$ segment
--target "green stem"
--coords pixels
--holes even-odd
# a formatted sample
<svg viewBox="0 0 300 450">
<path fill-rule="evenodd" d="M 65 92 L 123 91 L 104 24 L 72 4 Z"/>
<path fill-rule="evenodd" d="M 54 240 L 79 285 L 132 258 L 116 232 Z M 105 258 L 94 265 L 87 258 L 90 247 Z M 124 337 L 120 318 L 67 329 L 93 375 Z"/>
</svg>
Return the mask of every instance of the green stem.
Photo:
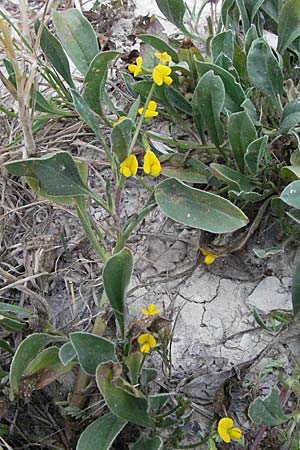
<svg viewBox="0 0 300 450">
<path fill-rule="evenodd" d="M 77 203 L 76 206 L 76 210 L 81 223 L 87 236 L 89 240 L 99 257 L 102 263 L 106 262 L 107 257 L 104 250 L 103 249 L 100 245 L 94 233 L 91 225 L 90 218 L 87 212 L 81 204 Z"/>
<path fill-rule="evenodd" d="M 92 191 L 89 191 L 90 195 L 109 215 L 112 215 L 112 212 L 106 203 L 100 198 Z"/>
<path fill-rule="evenodd" d="M 131 154 L 133 150 L 135 145 L 142 126 L 146 111 L 149 103 L 152 97 L 155 87 L 155 83 L 153 83 L 147 97 L 145 104 L 143 108 L 143 111 L 140 118 L 136 128 L 135 131 L 134 135 L 132 139 L 131 144 L 129 149 L 128 154 Z"/>
<path fill-rule="evenodd" d="M 196 443 L 189 445 L 178 446 L 177 448 L 180 449 L 184 449 L 197 448 L 197 447 L 202 445 L 208 442 L 208 441 L 211 436 L 210 435 L 208 436 L 200 441 L 199 441 Z"/>
</svg>

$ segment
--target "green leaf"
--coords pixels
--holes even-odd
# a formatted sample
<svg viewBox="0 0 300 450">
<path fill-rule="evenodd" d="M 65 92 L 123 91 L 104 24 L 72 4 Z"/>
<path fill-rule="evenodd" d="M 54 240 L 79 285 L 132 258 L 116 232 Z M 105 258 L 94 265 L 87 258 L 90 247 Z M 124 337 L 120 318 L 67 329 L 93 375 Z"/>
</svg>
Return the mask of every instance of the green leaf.
<svg viewBox="0 0 300 450">
<path fill-rule="evenodd" d="M 72 205 L 76 202 L 75 198 L 70 196 L 52 196 L 47 194 L 45 189 L 40 186 L 38 179 L 35 178 L 25 177 L 26 182 L 31 188 L 35 192 L 42 198 L 50 200 L 57 203 Z M 76 167 L 77 165 L 78 170 L 83 182 L 86 183 L 88 174 L 88 166 L 83 163 L 79 161 L 75 161 Z"/>
<path fill-rule="evenodd" d="M 225 91 L 223 83 L 219 76 L 215 76 L 212 70 L 204 75 L 199 81 L 194 92 L 192 104 L 193 104 L 193 112 L 194 116 L 200 115 L 202 118 L 210 136 L 215 145 L 219 146 L 223 143 L 224 137 L 224 132 L 220 116 L 221 111 L 222 111 L 225 99 Z"/>
<path fill-rule="evenodd" d="M 103 116 L 102 100 L 103 102 L 104 91 L 107 74 L 107 63 L 120 54 L 116 51 L 107 51 L 98 53 L 92 61 L 86 74 L 84 81 L 84 90 L 82 96 L 92 110 L 98 114 Z"/>
<path fill-rule="evenodd" d="M 298 181 L 294 181 L 287 186 L 285 188 L 281 194 L 280 199 L 287 204 L 295 208 L 300 209 L 300 180 L 296 180 Z"/>
<path fill-rule="evenodd" d="M 291 182 L 300 179 L 300 166 L 286 166 L 281 168 L 281 175 L 284 180 L 288 182 Z"/>
<path fill-rule="evenodd" d="M 208 231 L 212 233 L 224 233 L 233 231 L 245 226 L 248 222 L 248 219 L 243 212 L 229 201 L 217 195 L 193 188 L 186 185 L 175 179 L 168 179 L 159 184 L 156 188 L 155 197 L 159 207 L 164 214 L 176 221 L 192 227 Z"/>
<path fill-rule="evenodd" d="M 210 166 L 214 175 L 219 179 L 224 182 L 232 189 L 238 192 L 252 192 L 255 188 L 255 183 L 247 176 L 238 171 L 234 170 L 230 168 L 225 165 L 223 165 L 216 163 L 212 163 Z"/>
<path fill-rule="evenodd" d="M 220 54 L 222 51 L 232 62 L 233 58 L 233 48 L 234 38 L 233 34 L 231 30 L 227 30 L 229 31 L 222 32 L 214 36 L 214 37 L 211 42 L 211 46 L 213 58 L 214 63 Z"/>
<path fill-rule="evenodd" d="M 283 87 L 283 76 L 281 68 L 268 43 L 263 38 L 259 38 L 253 41 L 247 57 L 247 69 L 249 78 L 254 86 L 265 94 L 270 97 L 274 104 L 280 109 L 280 105 L 277 97 L 282 93 Z"/>
<path fill-rule="evenodd" d="M 16 319 L 5 316 L 1 314 L 0 317 L 0 328 L 2 328 L 10 332 L 21 332 L 25 330 L 28 326 L 27 323 L 26 323 L 19 319 Z"/>
<path fill-rule="evenodd" d="M 146 427 L 152 427 L 153 425 L 152 421 L 147 412 L 148 408 L 148 403 L 146 399 L 139 391 L 135 390 L 137 396 L 124 389 L 124 384 L 127 386 L 125 381 L 119 375 L 123 372 L 119 363 L 106 362 L 99 365 L 96 372 L 96 379 L 98 387 L 105 401 L 113 414 L 135 424 Z"/>
<path fill-rule="evenodd" d="M 251 142 L 248 146 L 245 153 L 244 158 L 245 164 L 249 170 L 252 174 L 257 175 L 259 172 L 260 167 L 265 157 L 267 149 L 268 140 L 268 136 L 264 136 Z"/>
<path fill-rule="evenodd" d="M 245 39 L 245 51 L 247 55 L 252 45 L 252 42 L 258 38 L 258 34 L 257 31 L 256 26 L 252 23 L 246 34 Z"/>
<path fill-rule="evenodd" d="M 156 436 L 152 438 L 148 437 L 146 434 L 142 433 L 138 440 L 134 443 L 130 450 L 161 450 L 163 447 L 163 443 L 162 439 L 158 436 Z"/>
<path fill-rule="evenodd" d="M 288 133 L 290 129 L 294 128 L 295 126 L 300 125 L 300 104 L 299 100 L 292 100 L 286 104 L 282 112 L 282 114 L 280 122 L 280 131 L 283 133 Z"/>
<path fill-rule="evenodd" d="M 80 13 L 78 9 L 70 8 L 63 11 L 55 11 L 53 14 L 53 18 L 57 33 L 68 55 L 75 65 L 78 70 L 84 75 L 88 72 L 89 66 L 92 61 L 98 53 L 98 44 L 96 35 L 89 21 Z"/>
<path fill-rule="evenodd" d="M 252 141 L 256 140 L 257 137 L 255 128 L 250 118 L 246 112 L 242 111 L 233 114 L 229 117 L 227 129 L 228 135 L 232 150 L 232 152 L 238 168 L 242 172 L 244 172 L 244 156 L 249 145 Z"/>
<path fill-rule="evenodd" d="M 133 120 L 131 121 L 135 122 L 138 112 L 138 110 L 140 106 L 140 97 L 139 95 L 131 106 L 129 111 L 127 115 L 127 118 Z"/>
<path fill-rule="evenodd" d="M 125 247 L 123 250 L 109 258 L 104 266 L 103 275 L 104 288 L 108 299 L 113 309 L 119 324 L 122 336 L 124 336 L 125 330 L 124 312 L 125 304 L 126 290 L 129 284 L 131 278 L 133 267 L 133 257 L 131 251 Z"/>
<path fill-rule="evenodd" d="M 292 289 L 292 295 L 293 315 L 297 317 L 300 313 L 300 259 L 297 259 L 294 270 L 293 274 Z"/>
<path fill-rule="evenodd" d="M 151 368 L 143 368 L 140 375 L 140 382 L 142 386 L 145 386 L 155 380 L 158 376 L 158 370 L 150 367 Z"/>
<path fill-rule="evenodd" d="M 14 351 L 8 343 L 8 342 L 1 338 L 0 339 L 0 348 L 3 350 L 12 354 L 14 353 Z"/>
<path fill-rule="evenodd" d="M 126 364 L 129 370 L 129 374 L 130 380 L 132 385 L 137 385 L 139 380 L 140 371 L 141 365 L 143 358 L 143 354 L 139 351 L 134 352 L 130 353 L 126 360 Z"/>
<path fill-rule="evenodd" d="M 173 62 L 178 63 L 179 59 L 177 53 L 168 43 L 156 36 L 149 34 L 139 34 L 141 35 L 136 36 L 144 42 L 152 46 L 152 47 L 160 52 L 167 52 L 172 58 Z"/>
<path fill-rule="evenodd" d="M 60 347 L 59 352 L 59 358 L 62 364 L 65 366 L 67 365 L 77 357 L 77 354 L 71 342 L 67 342 L 62 346 Z"/>
<path fill-rule="evenodd" d="M 166 86 L 165 89 L 165 94 L 172 107 L 173 107 L 186 114 L 190 116 L 192 116 L 192 108 L 190 104 L 185 98 L 184 96 L 171 86 Z"/>
<path fill-rule="evenodd" d="M 1 302 L 0 303 L 0 314 L 8 312 L 19 314 L 22 318 L 23 317 L 27 318 L 32 316 L 33 314 L 33 312 L 29 310 L 12 304 Z"/>
<path fill-rule="evenodd" d="M 185 27 L 183 21 L 186 9 L 183 0 L 156 0 L 156 3 L 158 7 L 162 13 L 167 19 L 181 30 L 185 30 Z"/>
<path fill-rule="evenodd" d="M 79 113 L 80 117 L 94 132 L 96 137 L 100 143 L 104 143 L 104 138 L 101 129 L 100 125 L 93 112 L 86 101 L 77 91 L 72 89 L 71 92 L 75 109 Z"/>
<path fill-rule="evenodd" d="M 75 162 L 70 153 L 61 151 L 62 152 L 55 152 L 39 158 L 29 158 L 25 160 L 18 160 L 7 163 L 4 165 L 11 174 L 18 176 L 23 176 L 38 179 L 40 188 L 45 190 L 45 194 L 53 196 L 76 196 L 89 195 L 90 191 L 83 181 L 81 177 Z"/>
<path fill-rule="evenodd" d="M 236 0 L 237 5 L 239 9 L 243 25 L 243 28 L 245 35 L 248 30 L 250 25 L 249 20 L 249 19 L 245 5 L 245 0 Z"/>
<path fill-rule="evenodd" d="M 300 0 L 286 0 L 283 5 L 279 12 L 278 27 L 278 42 L 277 49 L 282 56 L 286 50 L 294 40 L 300 36 Z"/>
<path fill-rule="evenodd" d="M 161 160 L 163 162 L 162 169 L 162 174 L 170 178 L 176 178 L 182 181 L 191 183 L 206 184 L 209 178 L 211 178 L 211 172 L 207 166 L 199 160 L 192 157 L 187 159 L 186 156 L 178 153 L 171 155 L 167 155 L 166 158 L 162 157 Z"/>
<path fill-rule="evenodd" d="M 126 425 L 127 421 L 110 413 L 109 413 L 97 419 L 88 426 L 81 435 L 76 446 L 76 450 L 110 450 L 113 443 L 116 438 L 122 430 Z"/>
<path fill-rule="evenodd" d="M 170 393 L 160 393 L 158 394 L 153 394 L 149 395 L 149 398 L 150 410 L 155 412 L 156 413 L 160 412 L 159 411 L 166 403 L 171 397 L 172 394 Z"/>
<path fill-rule="evenodd" d="M 73 346 L 77 354 L 81 368 L 88 374 L 94 376 L 98 365 L 103 362 L 116 360 L 115 349 L 115 345 L 110 341 L 100 336 L 97 336 L 93 334 L 84 332 L 76 332 L 70 334 L 70 339 Z"/>
<path fill-rule="evenodd" d="M 130 147 L 132 131 L 134 124 L 132 120 L 128 118 L 124 118 L 121 122 L 117 123 L 113 128 L 111 134 L 111 138 L 112 150 L 116 155 L 119 162 L 122 162 L 129 154 L 129 147 Z"/>
<path fill-rule="evenodd" d="M 52 346 L 43 350 L 29 363 L 24 372 L 25 377 L 31 376 L 34 374 L 43 370 L 47 370 L 56 371 L 62 368 L 62 364 L 60 360 L 58 355 L 59 351 L 58 347 Z"/>
<path fill-rule="evenodd" d="M 253 250 L 256 256 L 260 258 L 267 258 L 284 252 L 285 248 L 287 244 L 287 240 L 286 240 L 281 243 L 273 247 L 269 248 L 253 248 Z"/>
<path fill-rule="evenodd" d="M 19 383 L 22 376 L 24 372 L 28 365 L 45 346 L 50 343 L 55 342 L 63 342 L 67 339 L 62 336 L 57 336 L 51 335 L 44 333 L 34 333 L 23 340 L 17 349 L 11 364 L 10 371 L 10 384 L 12 392 L 15 395 L 19 394 Z"/>
<path fill-rule="evenodd" d="M 241 110 L 241 105 L 245 99 L 245 94 L 240 84 L 236 80 L 234 76 L 229 72 L 221 67 L 214 64 L 205 62 L 195 61 L 195 63 L 199 76 L 204 75 L 207 71 L 213 70 L 215 74 L 220 76 L 223 82 L 225 89 L 225 99 L 224 108 L 232 112 L 236 112 Z"/>
<path fill-rule="evenodd" d="M 294 209 L 293 209 L 289 211 L 286 211 L 287 216 L 289 217 L 295 222 L 299 225 L 300 223 L 300 210 Z"/>
<path fill-rule="evenodd" d="M 290 417 L 285 416 L 281 403 L 279 395 L 277 390 L 273 388 L 268 395 L 268 396 L 263 399 L 258 397 L 252 402 L 249 408 L 248 414 L 251 420 L 256 424 L 261 425 L 272 426 L 276 426 L 286 422 Z"/>
<path fill-rule="evenodd" d="M 69 62 L 61 44 L 55 36 L 50 32 L 46 26 L 43 26 L 40 41 L 40 45 L 47 59 L 68 84 L 71 87 L 75 87 L 71 76 Z M 34 25 L 36 34 L 37 34 L 40 26 L 40 21 L 36 20 Z"/>
</svg>

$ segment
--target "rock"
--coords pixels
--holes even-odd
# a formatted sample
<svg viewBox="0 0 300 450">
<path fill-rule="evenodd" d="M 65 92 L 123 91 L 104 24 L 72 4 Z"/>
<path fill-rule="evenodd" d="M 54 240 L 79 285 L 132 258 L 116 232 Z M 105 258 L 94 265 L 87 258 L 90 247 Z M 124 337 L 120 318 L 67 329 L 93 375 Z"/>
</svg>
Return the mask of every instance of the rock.
<svg viewBox="0 0 300 450">
<path fill-rule="evenodd" d="M 271 276 L 262 280 L 252 293 L 246 300 L 246 304 L 250 306 L 254 307 L 259 311 L 263 313 L 269 313 L 273 310 L 279 309 L 288 310 L 292 308 L 290 290 L 285 286 L 281 282 L 277 277 Z"/>
</svg>

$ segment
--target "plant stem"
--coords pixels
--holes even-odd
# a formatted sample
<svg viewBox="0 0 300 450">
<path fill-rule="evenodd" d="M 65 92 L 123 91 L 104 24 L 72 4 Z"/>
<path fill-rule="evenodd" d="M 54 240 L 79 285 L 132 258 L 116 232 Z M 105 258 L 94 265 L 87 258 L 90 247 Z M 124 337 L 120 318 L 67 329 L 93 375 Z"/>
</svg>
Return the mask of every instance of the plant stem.
<svg viewBox="0 0 300 450">
<path fill-rule="evenodd" d="M 152 97 L 155 87 L 155 83 L 153 83 L 150 90 L 149 91 L 145 104 L 143 108 L 143 111 L 140 118 L 136 128 L 135 131 L 134 135 L 132 139 L 131 144 L 129 149 L 128 154 L 131 154 L 133 150 L 135 145 L 142 126 L 142 125 L 145 115 L 148 105 Z"/>
<path fill-rule="evenodd" d="M 84 209 L 85 207 L 77 202 L 76 205 L 76 210 L 79 218 L 86 234 L 89 240 L 100 259 L 102 263 L 106 262 L 107 257 L 104 250 L 103 249 L 100 245 L 94 233 L 91 225 L 90 218 L 86 210 Z"/>
</svg>

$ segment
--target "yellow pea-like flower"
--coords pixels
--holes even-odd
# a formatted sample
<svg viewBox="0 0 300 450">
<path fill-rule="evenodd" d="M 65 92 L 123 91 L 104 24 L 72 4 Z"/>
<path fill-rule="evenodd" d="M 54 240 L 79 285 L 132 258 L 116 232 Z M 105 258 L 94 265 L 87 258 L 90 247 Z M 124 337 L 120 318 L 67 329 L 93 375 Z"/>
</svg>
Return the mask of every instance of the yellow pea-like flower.
<svg viewBox="0 0 300 450">
<path fill-rule="evenodd" d="M 149 174 L 155 177 L 159 176 L 161 172 L 161 165 L 159 160 L 155 154 L 155 153 L 150 150 L 147 150 L 145 154 L 144 159 L 143 169 L 146 174 Z"/>
<path fill-rule="evenodd" d="M 138 338 L 138 342 L 140 345 L 140 351 L 143 353 L 149 353 L 151 349 L 155 347 L 156 345 L 156 339 L 150 334 L 144 333 L 146 334 L 141 334 Z"/>
<path fill-rule="evenodd" d="M 226 443 L 230 443 L 232 438 L 234 440 L 239 440 L 242 436 L 242 432 L 240 428 L 235 428 L 233 427 L 234 421 L 230 418 L 227 417 L 223 418 L 219 421 L 217 430 L 219 435 L 224 442 Z"/>
<path fill-rule="evenodd" d="M 158 112 L 156 111 L 157 105 L 157 104 L 155 101 L 151 100 L 148 104 L 147 109 L 144 116 L 146 118 L 150 118 L 158 116 Z M 141 116 L 143 114 L 144 108 L 139 108 L 138 111 Z"/>
<path fill-rule="evenodd" d="M 212 264 L 218 256 L 212 253 L 211 253 L 205 249 L 204 248 L 200 248 L 201 253 L 203 254 L 205 258 L 204 259 L 204 263 L 208 265 Z"/>
<path fill-rule="evenodd" d="M 155 57 L 157 58 L 164 64 L 168 62 L 172 61 L 172 57 L 165 51 L 163 53 L 157 52 L 154 53 Z"/>
<path fill-rule="evenodd" d="M 155 83 L 159 86 L 160 86 L 164 83 L 168 85 L 171 85 L 173 81 L 171 77 L 169 76 L 171 73 L 171 68 L 162 64 L 159 64 L 154 67 L 152 74 L 152 77 Z"/>
<path fill-rule="evenodd" d="M 136 64 L 131 64 L 128 66 L 128 70 L 132 73 L 133 73 L 134 77 L 135 77 L 141 73 L 142 73 L 142 67 L 141 69 L 142 63 L 142 57 L 140 56 L 136 58 Z"/>
<path fill-rule="evenodd" d="M 153 316 L 157 314 L 159 314 L 160 310 L 156 308 L 157 307 L 153 304 L 149 304 L 145 310 L 144 308 L 140 311 L 144 314 L 149 316 Z"/>
<path fill-rule="evenodd" d="M 123 176 L 128 177 L 136 175 L 138 167 L 138 163 L 137 159 L 135 155 L 131 154 L 125 160 L 121 162 L 120 167 L 120 172 Z"/>
</svg>

